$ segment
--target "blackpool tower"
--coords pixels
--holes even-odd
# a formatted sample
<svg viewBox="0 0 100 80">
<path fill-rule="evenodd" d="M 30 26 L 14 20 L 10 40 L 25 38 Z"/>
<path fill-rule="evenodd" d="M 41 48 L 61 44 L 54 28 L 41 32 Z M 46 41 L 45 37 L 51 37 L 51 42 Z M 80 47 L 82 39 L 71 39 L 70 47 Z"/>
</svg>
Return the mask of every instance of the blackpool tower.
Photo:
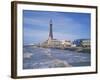
<svg viewBox="0 0 100 80">
<path fill-rule="evenodd" d="M 49 40 L 53 40 L 53 32 L 52 27 L 53 23 L 52 25 L 52 20 L 51 18 L 49 25 L 49 39 L 47 40 L 51 41 Z"/>
</svg>

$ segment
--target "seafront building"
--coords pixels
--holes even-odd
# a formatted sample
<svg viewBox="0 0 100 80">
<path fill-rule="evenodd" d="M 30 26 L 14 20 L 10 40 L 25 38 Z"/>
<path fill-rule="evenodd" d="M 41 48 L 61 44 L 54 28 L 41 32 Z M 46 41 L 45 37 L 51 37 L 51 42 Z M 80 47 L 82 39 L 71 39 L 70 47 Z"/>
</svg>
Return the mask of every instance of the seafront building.
<svg viewBox="0 0 100 80">
<path fill-rule="evenodd" d="M 90 45 L 90 39 L 78 39 L 73 41 L 73 45 L 76 47 L 90 47 L 91 43 Z"/>
</svg>

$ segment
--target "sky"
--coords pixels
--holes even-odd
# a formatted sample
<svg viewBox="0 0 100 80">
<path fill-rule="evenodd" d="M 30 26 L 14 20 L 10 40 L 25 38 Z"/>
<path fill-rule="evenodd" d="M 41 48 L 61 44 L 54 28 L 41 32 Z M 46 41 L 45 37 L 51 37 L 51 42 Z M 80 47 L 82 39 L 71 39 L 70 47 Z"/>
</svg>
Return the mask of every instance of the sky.
<svg viewBox="0 0 100 80">
<path fill-rule="evenodd" d="M 49 27 L 50 19 L 52 19 L 53 29 L 53 36 L 55 39 L 62 40 L 70 40 L 72 41 L 76 39 L 90 39 L 90 34 L 91 26 L 90 28 L 91 24 L 90 26 L 91 15 L 88 13 L 80 13 L 76 12 L 78 13 L 72 12 L 62 12 L 46 11 L 41 11 L 27 10 L 23 10 L 23 37 L 24 45 L 30 44 L 41 43 L 47 40 L 49 35 Z"/>
</svg>

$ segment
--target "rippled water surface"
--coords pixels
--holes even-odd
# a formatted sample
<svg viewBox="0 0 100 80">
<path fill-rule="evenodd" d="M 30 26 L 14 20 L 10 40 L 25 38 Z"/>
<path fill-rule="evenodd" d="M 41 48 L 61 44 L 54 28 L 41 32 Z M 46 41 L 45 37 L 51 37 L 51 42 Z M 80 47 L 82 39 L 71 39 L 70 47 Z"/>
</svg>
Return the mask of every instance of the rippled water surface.
<svg viewBox="0 0 100 80">
<path fill-rule="evenodd" d="M 74 67 L 81 66 L 79 67 L 84 66 L 90 66 L 90 55 L 91 57 L 90 53 L 80 53 L 73 51 L 63 50 L 59 49 L 55 49 L 41 48 L 35 48 L 28 46 L 26 47 L 24 47 L 23 56 L 23 69 L 32 69 L 45 68 L 49 68 L 64 67 Z"/>
</svg>

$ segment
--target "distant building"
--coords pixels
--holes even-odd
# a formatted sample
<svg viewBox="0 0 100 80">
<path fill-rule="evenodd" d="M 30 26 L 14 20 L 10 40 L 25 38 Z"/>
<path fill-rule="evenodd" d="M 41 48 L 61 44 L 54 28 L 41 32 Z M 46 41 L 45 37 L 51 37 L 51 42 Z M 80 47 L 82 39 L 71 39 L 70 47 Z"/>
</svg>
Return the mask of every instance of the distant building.
<svg viewBox="0 0 100 80">
<path fill-rule="evenodd" d="M 57 40 L 58 39 L 55 39 L 51 40 L 51 41 L 48 45 L 49 47 L 58 48 L 61 46 L 61 41 Z"/>
<path fill-rule="evenodd" d="M 73 46 L 82 47 L 90 47 L 90 39 L 78 39 L 73 41 Z"/>
<path fill-rule="evenodd" d="M 68 48 L 66 47 L 71 47 L 71 41 L 67 40 L 62 40 L 61 42 L 63 46 L 63 47 Z"/>
<path fill-rule="evenodd" d="M 82 41 L 82 46 L 85 47 L 90 47 L 90 39 L 86 39 Z"/>
</svg>

